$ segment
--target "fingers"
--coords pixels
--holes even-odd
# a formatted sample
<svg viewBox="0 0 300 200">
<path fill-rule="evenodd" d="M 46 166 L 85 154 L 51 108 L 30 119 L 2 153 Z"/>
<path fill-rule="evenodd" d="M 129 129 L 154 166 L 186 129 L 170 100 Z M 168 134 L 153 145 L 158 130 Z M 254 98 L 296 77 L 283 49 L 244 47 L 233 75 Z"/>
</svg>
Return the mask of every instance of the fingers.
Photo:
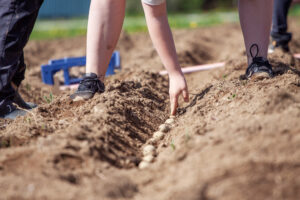
<svg viewBox="0 0 300 200">
<path fill-rule="evenodd" d="M 189 102 L 189 95 L 188 90 L 186 87 L 182 92 L 183 97 L 185 102 Z"/>
<path fill-rule="evenodd" d="M 177 113 L 176 112 L 178 105 L 178 96 L 180 95 L 176 94 L 174 95 L 170 95 L 171 109 L 171 116 L 173 116 Z"/>
<path fill-rule="evenodd" d="M 182 92 L 183 97 L 185 102 L 189 102 L 189 93 L 187 88 L 184 88 L 184 89 L 175 94 L 170 94 L 171 110 L 171 116 L 177 115 L 176 114 L 177 108 L 178 106 L 178 102 L 179 96 Z"/>
</svg>

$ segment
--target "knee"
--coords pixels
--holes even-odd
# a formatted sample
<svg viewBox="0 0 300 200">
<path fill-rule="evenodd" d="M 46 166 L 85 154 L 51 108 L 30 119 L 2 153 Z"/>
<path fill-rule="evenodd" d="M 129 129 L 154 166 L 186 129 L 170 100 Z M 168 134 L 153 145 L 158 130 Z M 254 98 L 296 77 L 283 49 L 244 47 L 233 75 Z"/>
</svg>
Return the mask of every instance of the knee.
<svg viewBox="0 0 300 200">
<path fill-rule="evenodd" d="M 165 2 L 165 0 L 142 0 L 143 3 L 150 5 L 159 5 Z"/>
<path fill-rule="evenodd" d="M 157 17 L 166 16 L 167 14 L 165 6 L 160 6 L 165 3 L 165 0 L 142 0 L 143 3 L 148 5 L 152 7 L 151 12 L 150 12 L 153 17 Z"/>
</svg>

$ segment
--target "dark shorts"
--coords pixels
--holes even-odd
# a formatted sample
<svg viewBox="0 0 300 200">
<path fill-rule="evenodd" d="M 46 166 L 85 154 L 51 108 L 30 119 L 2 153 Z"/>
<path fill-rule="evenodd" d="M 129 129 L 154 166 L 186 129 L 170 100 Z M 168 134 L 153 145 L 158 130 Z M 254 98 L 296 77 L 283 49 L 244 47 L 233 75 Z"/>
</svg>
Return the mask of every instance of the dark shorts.
<svg viewBox="0 0 300 200">
<path fill-rule="evenodd" d="M 25 68 L 23 50 L 28 40 L 31 33 L 38 14 L 39 9 L 43 2 L 43 0 L 0 0 L 0 68 L 0 102 L 3 102 L 4 99 L 11 98 L 14 94 L 14 90 L 11 85 L 11 82 L 14 82 L 18 86 L 24 78 Z"/>
</svg>

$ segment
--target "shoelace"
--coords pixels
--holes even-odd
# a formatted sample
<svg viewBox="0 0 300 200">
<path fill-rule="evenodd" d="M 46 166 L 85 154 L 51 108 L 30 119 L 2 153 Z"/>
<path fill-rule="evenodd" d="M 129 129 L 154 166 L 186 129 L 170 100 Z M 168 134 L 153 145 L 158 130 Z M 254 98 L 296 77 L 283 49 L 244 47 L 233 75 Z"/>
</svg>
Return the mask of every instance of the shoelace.
<svg viewBox="0 0 300 200">
<path fill-rule="evenodd" d="M 263 59 L 262 57 L 258 57 L 259 52 L 259 48 L 257 44 L 252 44 L 250 48 L 250 54 L 253 60 L 250 66 L 250 68 L 255 64 L 259 65 L 260 66 L 264 66 L 270 69 L 272 69 L 270 63 L 269 64 L 268 60 Z M 255 46 L 257 50 L 255 55 L 254 57 L 253 51 L 252 51 Z"/>
<path fill-rule="evenodd" d="M 252 44 L 250 48 L 250 54 L 252 58 L 253 59 L 257 57 L 259 52 L 259 48 L 257 44 Z M 256 54 L 257 55 L 253 56 L 252 50 L 255 46 L 257 50 L 256 53 Z"/>
</svg>

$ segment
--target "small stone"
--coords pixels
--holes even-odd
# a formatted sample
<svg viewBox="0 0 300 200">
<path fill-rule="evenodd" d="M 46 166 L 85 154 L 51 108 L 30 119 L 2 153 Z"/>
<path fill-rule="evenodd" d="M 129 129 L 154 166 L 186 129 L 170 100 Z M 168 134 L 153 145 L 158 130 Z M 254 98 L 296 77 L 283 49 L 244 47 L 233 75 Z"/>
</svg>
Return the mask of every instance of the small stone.
<svg viewBox="0 0 300 200">
<path fill-rule="evenodd" d="M 170 118 L 165 121 L 166 124 L 170 124 L 170 125 L 174 123 L 176 121 L 174 119 Z"/>
<path fill-rule="evenodd" d="M 81 149 L 82 148 L 88 148 L 89 146 L 89 145 L 88 141 L 84 141 L 80 142 Z"/>
<path fill-rule="evenodd" d="M 159 140 L 158 140 L 155 138 L 150 138 L 147 142 L 147 144 L 154 145 L 156 145 Z"/>
<path fill-rule="evenodd" d="M 152 145 L 146 145 L 143 149 L 143 155 L 145 156 L 150 155 L 154 155 L 155 153 L 155 147 Z"/>
<path fill-rule="evenodd" d="M 63 120 L 59 120 L 58 123 L 59 125 L 63 125 L 66 124 L 66 121 L 62 119 Z"/>
<path fill-rule="evenodd" d="M 170 118 L 171 119 L 175 119 L 177 117 L 175 115 L 171 115 Z"/>
<path fill-rule="evenodd" d="M 158 148 L 166 148 L 168 145 L 165 143 L 161 143 Z"/>
<path fill-rule="evenodd" d="M 147 155 L 149 156 L 145 156 L 143 159 L 143 161 L 150 163 L 154 161 L 154 156 L 152 155 Z"/>
<path fill-rule="evenodd" d="M 160 131 L 157 131 L 159 132 L 155 132 L 153 135 L 153 138 L 157 140 L 162 140 L 164 137 L 164 133 Z"/>
<path fill-rule="evenodd" d="M 93 110 L 94 113 L 103 113 L 104 111 L 102 107 L 98 105 L 94 107 Z"/>
<path fill-rule="evenodd" d="M 170 130 L 170 127 L 166 124 L 161 124 L 159 127 L 159 131 L 166 133 Z"/>
<path fill-rule="evenodd" d="M 145 161 L 143 161 L 139 163 L 139 169 L 145 169 L 145 168 L 149 167 L 150 163 Z"/>
</svg>

